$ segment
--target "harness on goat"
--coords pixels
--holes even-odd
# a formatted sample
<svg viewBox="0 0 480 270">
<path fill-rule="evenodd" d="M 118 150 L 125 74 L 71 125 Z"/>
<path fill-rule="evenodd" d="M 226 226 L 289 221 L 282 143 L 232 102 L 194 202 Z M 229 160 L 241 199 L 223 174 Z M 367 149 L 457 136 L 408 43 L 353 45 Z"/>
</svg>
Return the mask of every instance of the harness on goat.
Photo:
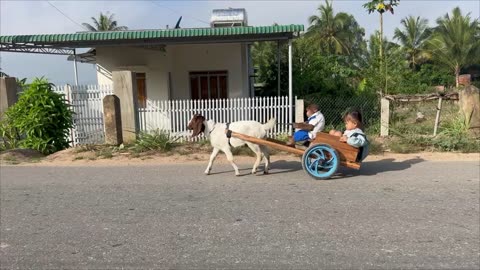
<svg viewBox="0 0 480 270">
<path fill-rule="evenodd" d="M 226 123 L 226 130 L 227 128 L 226 136 L 228 139 L 228 143 L 230 147 L 233 147 L 230 142 L 231 136 L 232 136 L 232 132 L 229 128 L 230 123 Z"/>
</svg>

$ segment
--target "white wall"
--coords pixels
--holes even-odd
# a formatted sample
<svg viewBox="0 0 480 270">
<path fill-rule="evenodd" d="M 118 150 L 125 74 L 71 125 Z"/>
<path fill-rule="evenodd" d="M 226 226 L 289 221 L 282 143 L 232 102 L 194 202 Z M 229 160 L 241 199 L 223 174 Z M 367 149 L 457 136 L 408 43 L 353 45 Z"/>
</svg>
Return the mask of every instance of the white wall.
<svg viewBox="0 0 480 270">
<path fill-rule="evenodd" d="M 173 89 L 172 94 L 173 99 L 191 99 L 190 87 L 189 72 L 199 71 L 228 70 L 228 98 L 239 97 L 243 97 L 248 96 L 248 90 L 247 85 L 244 80 L 243 62 L 245 58 L 242 59 L 244 46 L 238 42 L 234 44 L 210 44 L 188 45 L 176 45 L 171 47 L 173 57 L 172 78 Z"/>
<path fill-rule="evenodd" d="M 230 98 L 237 97 L 249 97 L 247 79 L 248 77 L 246 65 L 247 58 L 246 54 L 245 45 L 238 43 L 233 44 L 203 44 L 175 45 L 167 46 L 165 52 L 148 49 L 129 47 L 97 47 L 97 63 L 109 71 L 128 70 L 136 72 L 145 72 L 147 79 L 147 98 L 151 100 L 182 99 L 190 99 L 189 72 L 195 71 L 228 70 L 228 94 Z M 111 80 L 101 72 L 97 72 L 98 84 L 104 84 L 111 83 Z M 168 73 L 171 72 L 172 85 L 171 96 L 169 96 Z"/>
<path fill-rule="evenodd" d="M 100 47 L 96 49 L 97 51 L 97 63 L 109 71 L 130 70 L 136 72 L 146 72 L 146 78 L 147 98 L 154 100 L 162 100 L 169 99 L 168 92 L 168 74 L 171 64 L 171 58 L 168 53 L 157 50 L 139 48 L 125 47 Z M 99 84 L 109 82 L 109 78 L 100 72 L 97 72 L 97 79 Z"/>
</svg>

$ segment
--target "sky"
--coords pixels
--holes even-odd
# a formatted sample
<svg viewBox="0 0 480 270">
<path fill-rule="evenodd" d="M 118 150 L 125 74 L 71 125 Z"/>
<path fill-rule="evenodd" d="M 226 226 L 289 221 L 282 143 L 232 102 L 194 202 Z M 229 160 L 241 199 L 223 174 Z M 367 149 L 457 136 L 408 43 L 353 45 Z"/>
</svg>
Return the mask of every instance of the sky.
<svg viewBox="0 0 480 270">
<path fill-rule="evenodd" d="M 260 26 L 277 24 L 303 24 L 307 29 L 308 25 L 308 17 L 317 13 L 317 7 L 325 1 L 180 1 L 54 1 L 40 0 L 36 1 L 0 0 L 0 35 L 46 34 L 59 33 L 72 33 L 85 30 L 80 25 L 84 22 L 91 23 L 91 17 L 98 17 L 100 12 L 109 12 L 115 14 L 115 18 L 120 25 L 127 26 L 131 29 L 156 29 L 174 26 L 180 16 L 182 17 L 181 28 L 200 27 L 208 27 L 212 10 L 219 8 L 245 8 L 248 16 L 248 24 L 252 26 Z M 29 79 L 44 76 L 56 84 L 73 84 L 74 80 L 73 62 L 67 61 L 65 56 L 2 52 L 0 56 L 0 66 L 3 72 L 16 77 Z M 400 20 L 410 15 L 427 18 L 432 27 L 437 18 L 451 12 L 454 7 L 460 7 L 464 14 L 470 12 L 472 18 L 480 18 L 480 0 L 431 0 L 427 1 L 401 0 L 393 16 L 389 13 L 384 16 L 384 31 L 388 39 L 392 37 L 395 28 L 400 26 Z M 333 0 L 333 7 L 335 12 L 346 12 L 352 14 L 358 22 L 366 31 L 367 37 L 380 27 L 378 14 L 369 14 L 362 6 L 367 0 Z M 96 84 L 96 76 L 94 64 L 78 64 L 79 84 Z"/>
</svg>

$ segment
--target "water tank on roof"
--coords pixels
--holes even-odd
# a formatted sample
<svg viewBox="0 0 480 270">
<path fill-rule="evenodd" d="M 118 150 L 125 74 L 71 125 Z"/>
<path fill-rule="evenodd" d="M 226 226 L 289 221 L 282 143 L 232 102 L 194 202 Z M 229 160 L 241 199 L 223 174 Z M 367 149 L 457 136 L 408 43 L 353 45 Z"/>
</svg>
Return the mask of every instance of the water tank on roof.
<svg viewBox="0 0 480 270">
<path fill-rule="evenodd" d="M 247 14 L 245 8 L 231 8 L 227 9 L 213 9 L 210 22 L 211 27 L 222 27 L 243 26 L 247 26 Z"/>
</svg>

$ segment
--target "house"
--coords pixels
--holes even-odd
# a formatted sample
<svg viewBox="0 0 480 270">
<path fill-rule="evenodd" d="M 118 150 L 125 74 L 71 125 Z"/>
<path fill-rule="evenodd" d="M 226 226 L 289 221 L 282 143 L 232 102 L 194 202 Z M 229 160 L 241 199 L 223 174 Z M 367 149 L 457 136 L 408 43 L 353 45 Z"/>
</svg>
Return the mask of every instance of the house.
<svg viewBox="0 0 480 270">
<path fill-rule="evenodd" d="M 96 63 L 98 85 L 112 85 L 112 71 L 133 71 L 135 75 L 139 109 L 146 108 L 149 101 L 182 100 L 206 100 L 232 98 L 246 98 L 254 96 L 253 67 L 250 52 L 253 42 L 272 41 L 288 43 L 289 49 L 289 96 L 288 101 L 290 122 L 292 115 L 293 100 L 292 93 L 292 47 L 291 42 L 305 28 L 301 25 L 247 26 L 245 10 L 228 9 L 214 12 L 211 21 L 211 26 L 206 28 L 134 30 L 105 32 L 80 32 L 69 34 L 28 35 L 10 36 L 0 36 L 0 51 L 67 55 L 74 63 L 76 75 L 76 62 Z M 75 53 L 78 48 L 91 48 L 88 52 L 81 54 Z M 168 115 L 170 123 L 172 117 Z"/>
<path fill-rule="evenodd" d="M 84 62 L 96 63 L 97 67 L 97 74 L 98 84 L 112 84 L 111 71 L 128 70 L 135 72 L 137 77 L 138 101 L 139 107 L 145 107 L 147 100 L 209 99 L 247 97 L 254 96 L 253 78 L 253 68 L 250 52 L 251 42 L 260 41 L 289 41 L 304 29 L 302 25 L 256 27 L 240 26 L 227 26 L 223 23 L 218 26 L 213 20 L 211 28 L 148 30 L 126 31 L 111 33 L 106 32 L 98 34 L 95 40 L 99 41 L 112 36 L 127 37 L 134 36 L 133 40 L 126 42 L 120 38 L 117 43 L 107 44 L 97 44 L 92 51 L 69 58 Z"/>
</svg>

